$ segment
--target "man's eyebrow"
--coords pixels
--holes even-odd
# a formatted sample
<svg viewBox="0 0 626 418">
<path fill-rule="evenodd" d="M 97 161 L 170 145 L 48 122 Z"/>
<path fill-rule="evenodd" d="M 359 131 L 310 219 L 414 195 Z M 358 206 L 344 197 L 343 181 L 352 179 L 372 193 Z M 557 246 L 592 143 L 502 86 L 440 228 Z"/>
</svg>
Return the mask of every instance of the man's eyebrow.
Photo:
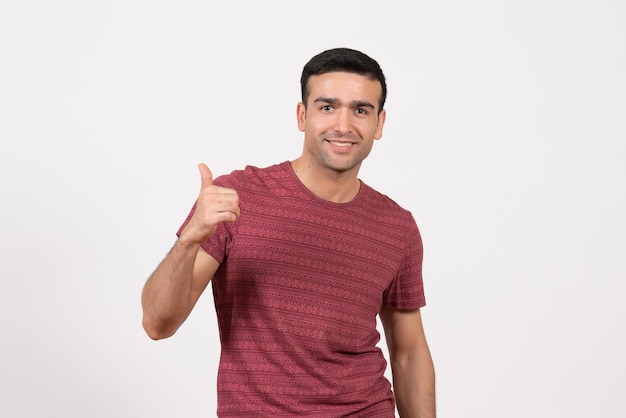
<svg viewBox="0 0 626 418">
<path fill-rule="evenodd" d="M 326 103 L 335 105 L 340 103 L 340 100 L 335 98 L 323 97 L 319 97 L 314 100 L 314 103 Z"/>
<path fill-rule="evenodd" d="M 327 103 L 332 105 L 336 105 L 341 104 L 340 100 L 336 98 L 324 97 L 318 97 L 312 102 L 317 103 Z M 351 107 L 356 108 L 360 108 L 365 107 L 375 109 L 375 106 L 371 103 L 366 101 L 356 100 L 351 101 Z"/>
<path fill-rule="evenodd" d="M 375 107 L 372 103 L 365 101 L 354 100 L 352 103 L 353 108 L 358 108 L 367 107 L 373 109 L 375 109 Z"/>
</svg>

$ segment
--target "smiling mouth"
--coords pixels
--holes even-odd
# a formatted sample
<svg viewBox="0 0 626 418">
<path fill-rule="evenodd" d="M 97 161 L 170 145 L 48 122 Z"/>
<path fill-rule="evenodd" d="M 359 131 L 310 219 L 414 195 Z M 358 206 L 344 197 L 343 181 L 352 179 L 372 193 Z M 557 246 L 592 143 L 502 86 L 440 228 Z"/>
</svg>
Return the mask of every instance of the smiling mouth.
<svg viewBox="0 0 626 418">
<path fill-rule="evenodd" d="M 328 142 L 334 145 L 341 147 L 348 147 L 353 145 L 353 143 L 349 142 L 341 142 L 330 140 L 328 140 Z"/>
</svg>

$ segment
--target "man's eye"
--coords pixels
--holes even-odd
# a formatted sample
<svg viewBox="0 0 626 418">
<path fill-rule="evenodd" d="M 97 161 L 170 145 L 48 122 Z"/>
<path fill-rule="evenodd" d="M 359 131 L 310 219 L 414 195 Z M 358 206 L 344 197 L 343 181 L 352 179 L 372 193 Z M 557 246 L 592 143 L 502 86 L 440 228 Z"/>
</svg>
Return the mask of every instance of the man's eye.
<svg viewBox="0 0 626 418">
<path fill-rule="evenodd" d="M 330 111 L 332 110 L 332 106 L 328 105 L 325 105 L 321 107 L 321 110 L 326 111 Z"/>
<path fill-rule="evenodd" d="M 354 110 L 356 111 L 355 112 L 360 115 L 365 115 L 367 114 L 367 110 L 362 108 L 358 108 Z"/>
</svg>

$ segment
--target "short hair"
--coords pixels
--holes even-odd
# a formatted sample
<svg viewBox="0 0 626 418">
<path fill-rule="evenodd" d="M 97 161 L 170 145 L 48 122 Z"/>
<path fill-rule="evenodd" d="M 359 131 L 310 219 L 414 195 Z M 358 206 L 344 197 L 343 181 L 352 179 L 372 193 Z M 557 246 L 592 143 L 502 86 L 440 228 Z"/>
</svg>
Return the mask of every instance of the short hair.
<svg viewBox="0 0 626 418">
<path fill-rule="evenodd" d="M 331 72 L 346 72 L 359 74 L 380 82 L 382 90 L 379 100 L 379 106 L 378 113 L 382 111 L 386 99 L 387 89 L 385 77 L 381 68 L 377 61 L 362 52 L 348 48 L 334 48 L 322 52 L 316 55 L 304 66 L 301 77 L 301 87 L 302 103 L 306 106 L 309 94 L 308 81 L 311 76 L 324 74 Z"/>
</svg>

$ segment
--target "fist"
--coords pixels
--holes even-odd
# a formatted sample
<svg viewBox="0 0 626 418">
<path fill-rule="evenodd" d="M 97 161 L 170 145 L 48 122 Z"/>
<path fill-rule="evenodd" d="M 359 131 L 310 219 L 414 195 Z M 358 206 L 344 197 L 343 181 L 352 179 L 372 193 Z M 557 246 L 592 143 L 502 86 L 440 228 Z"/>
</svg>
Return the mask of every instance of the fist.
<svg viewBox="0 0 626 418">
<path fill-rule="evenodd" d="M 198 242 L 202 242 L 209 238 L 215 231 L 218 225 L 223 222 L 233 222 L 240 216 L 239 199 L 236 191 L 232 189 L 218 186 L 213 184 L 213 178 L 212 173 L 208 167 L 203 163 L 198 165 L 201 178 L 201 186 L 199 195 L 196 202 L 195 211 L 192 217 L 182 233 L 193 240 Z"/>
</svg>

